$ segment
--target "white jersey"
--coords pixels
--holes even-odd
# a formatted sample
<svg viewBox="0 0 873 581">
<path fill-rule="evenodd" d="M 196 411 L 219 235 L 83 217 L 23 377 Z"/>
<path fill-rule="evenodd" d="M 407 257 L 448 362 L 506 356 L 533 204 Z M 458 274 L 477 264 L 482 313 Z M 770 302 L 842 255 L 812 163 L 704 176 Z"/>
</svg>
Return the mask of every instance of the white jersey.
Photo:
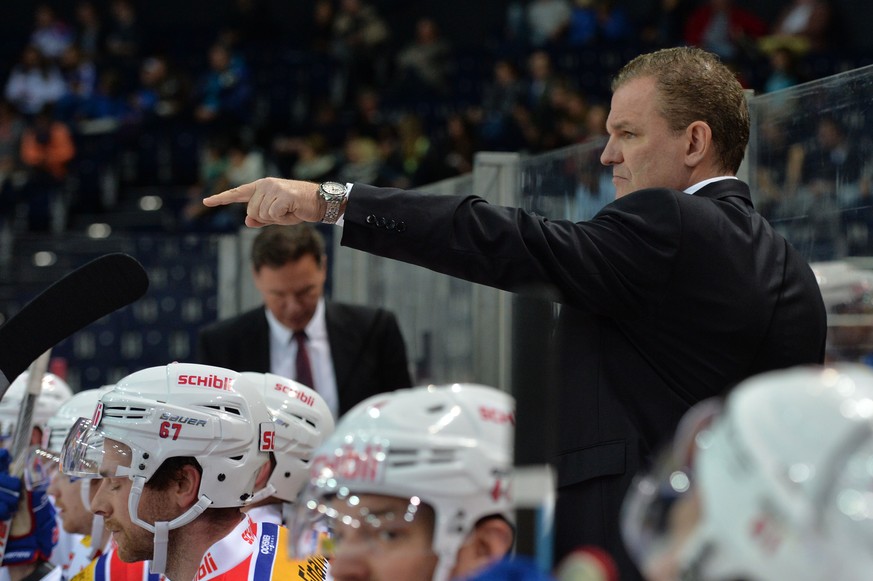
<svg viewBox="0 0 873 581">
<path fill-rule="evenodd" d="M 245 514 L 256 523 L 261 523 L 266 522 L 278 525 L 284 525 L 283 518 L 282 504 L 278 503 L 274 503 L 251 508 L 245 511 Z"/>
<path fill-rule="evenodd" d="M 95 559 L 101 555 L 102 551 L 93 551 L 90 535 L 85 536 L 77 535 L 82 538 L 72 546 L 67 558 L 66 562 L 60 565 L 61 575 L 62 579 L 70 579 L 90 564 Z"/>
<path fill-rule="evenodd" d="M 287 556 L 287 529 L 274 523 L 266 522 L 257 523 L 247 516 L 229 534 L 211 546 L 202 557 L 195 581 L 261 581 L 299 579 L 311 581 L 325 581 L 326 562 L 320 558 L 315 558 L 304 561 L 291 561 Z"/>
</svg>

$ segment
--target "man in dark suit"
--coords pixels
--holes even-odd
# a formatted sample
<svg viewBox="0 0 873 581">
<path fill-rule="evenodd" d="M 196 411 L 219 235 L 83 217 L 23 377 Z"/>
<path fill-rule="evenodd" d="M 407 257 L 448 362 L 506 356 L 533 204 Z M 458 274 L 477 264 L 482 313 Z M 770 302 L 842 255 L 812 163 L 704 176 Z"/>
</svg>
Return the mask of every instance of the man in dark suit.
<svg viewBox="0 0 873 581">
<path fill-rule="evenodd" d="M 323 297 L 327 268 L 323 237 L 310 225 L 303 224 L 293 227 L 272 227 L 263 229 L 254 240 L 251 253 L 254 283 L 266 304 L 235 317 L 209 325 L 199 332 L 197 362 L 226 367 L 238 371 L 270 372 L 299 381 L 313 387 L 327 401 L 336 418 L 357 403 L 377 393 L 410 386 L 411 382 L 404 343 L 396 318 L 387 310 L 327 301 Z M 309 369 L 297 367 L 303 350 Z"/>
<path fill-rule="evenodd" d="M 557 290 L 562 307 L 556 333 L 560 353 L 558 437 L 558 493 L 555 546 L 558 559 L 582 543 L 604 546 L 617 560 L 623 581 L 640 578 L 620 540 L 619 515 L 623 497 L 635 473 L 670 439 L 680 417 L 696 402 L 719 394 L 755 372 L 823 361 L 826 329 L 825 313 L 817 283 L 806 261 L 754 210 L 748 186 L 735 178 L 749 137 L 749 114 L 742 88 L 732 73 L 711 54 L 687 46 L 642 55 L 626 65 L 614 81 L 612 105 L 607 124 L 609 139 L 600 161 L 611 168 L 618 198 L 588 222 L 549 221 L 518 209 L 491 206 L 481 198 L 440 196 L 355 184 L 339 208 L 344 220 L 342 244 L 502 289 L 519 290 L 546 283 Z M 315 184 L 266 178 L 207 199 L 206 205 L 248 202 L 247 225 L 320 220 L 334 201 L 318 194 Z"/>
</svg>

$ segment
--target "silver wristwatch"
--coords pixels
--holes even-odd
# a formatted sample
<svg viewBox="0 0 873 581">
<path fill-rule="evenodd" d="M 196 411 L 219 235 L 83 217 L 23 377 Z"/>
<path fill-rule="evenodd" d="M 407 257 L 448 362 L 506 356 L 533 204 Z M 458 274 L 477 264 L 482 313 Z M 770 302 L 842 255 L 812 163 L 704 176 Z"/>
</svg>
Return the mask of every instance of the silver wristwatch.
<svg viewBox="0 0 873 581">
<path fill-rule="evenodd" d="M 327 208 L 324 216 L 322 222 L 328 224 L 335 224 L 339 218 L 341 205 L 347 195 L 347 188 L 343 183 L 329 181 L 324 182 L 319 185 L 318 193 L 327 204 Z"/>
</svg>

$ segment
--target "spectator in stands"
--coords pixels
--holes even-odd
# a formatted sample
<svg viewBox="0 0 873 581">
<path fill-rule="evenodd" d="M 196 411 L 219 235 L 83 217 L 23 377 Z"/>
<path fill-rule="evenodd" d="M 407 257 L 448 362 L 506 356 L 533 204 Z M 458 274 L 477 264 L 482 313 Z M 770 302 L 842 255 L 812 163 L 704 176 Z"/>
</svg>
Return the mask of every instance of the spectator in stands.
<svg viewBox="0 0 873 581">
<path fill-rule="evenodd" d="M 683 37 L 683 28 L 690 12 L 695 8 L 692 0 L 659 0 L 654 2 L 648 14 L 642 21 L 641 40 L 647 45 L 657 48 L 664 48 L 681 44 Z"/>
<path fill-rule="evenodd" d="M 529 44 L 534 47 L 542 47 L 560 44 L 567 30 L 571 13 L 571 5 L 569 0 L 532 0 L 526 10 L 526 25 L 529 35 Z"/>
<path fill-rule="evenodd" d="M 52 210 L 64 186 L 64 181 L 68 173 L 68 166 L 75 154 L 75 146 L 68 127 L 63 123 L 54 119 L 52 106 L 46 105 L 36 115 L 22 134 L 20 155 L 23 163 L 29 172 L 24 197 L 28 207 L 28 226 L 31 231 L 47 231 L 51 228 L 58 229 L 60 224 L 52 222 L 60 217 Z"/>
<path fill-rule="evenodd" d="M 844 123 L 832 115 L 823 115 L 817 122 L 815 137 L 807 142 L 791 146 L 788 153 L 788 165 L 786 174 L 787 190 L 795 193 L 795 202 L 806 218 L 803 222 L 803 231 L 799 232 L 805 242 L 810 260 L 830 260 L 842 256 L 845 250 L 844 238 L 841 234 L 841 211 L 858 206 L 860 198 L 860 183 L 864 160 L 856 140 L 849 139 Z"/>
<path fill-rule="evenodd" d="M 444 96 L 448 90 L 448 77 L 451 71 L 452 57 L 452 46 L 441 34 L 438 25 L 432 18 L 424 17 L 417 20 L 414 40 L 399 51 L 396 58 L 396 76 L 393 88 L 394 93 L 400 98 L 422 98 Z"/>
<path fill-rule="evenodd" d="M 470 121 L 459 113 L 449 114 L 445 120 L 443 129 L 437 132 L 415 176 L 415 185 L 427 184 L 457 176 L 467 174 L 472 171 L 474 154 L 480 149 L 477 137 Z"/>
<path fill-rule="evenodd" d="M 197 121 L 211 128 L 223 132 L 232 132 L 250 120 L 252 97 L 252 87 L 248 69 L 242 60 L 234 56 L 228 47 L 221 43 L 215 43 L 209 50 L 209 69 L 201 81 L 195 115 Z"/>
<path fill-rule="evenodd" d="M 162 55 L 154 55 L 145 59 L 140 66 L 139 87 L 132 93 L 130 103 L 136 117 L 143 121 L 155 120 L 160 118 L 167 119 L 179 116 L 187 106 L 191 89 L 188 77 L 171 65 L 167 57 Z"/>
<path fill-rule="evenodd" d="M 366 83 L 383 87 L 388 77 L 388 44 L 390 32 L 384 20 L 375 7 L 361 0 L 341 0 L 338 10 L 333 22 L 332 39 L 332 53 L 341 66 L 335 81 L 337 86 L 334 98 L 335 104 L 345 104 L 349 102 L 361 84 Z"/>
<path fill-rule="evenodd" d="M 726 63 L 735 63 L 742 59 L 744 51 L 751 50 L 756 40 L 766 32 L 766 25 L 762 19 L 752 12 L 737 5 L 734 0 L 708 0 L 691 13 L 684 29 L 684 39 L 687 44 L 700 47 L 716 54 Z"/>
<path fill-rule="evenodd" d="M 208 209 L 205 211 L 197 206 L 203 198 L 216 191 L 224 181 L 228 163 L 229 139 L 226 135 L 209 135 L 202 148 L 198 165 L 198 182 L 188 188 L 188 202 L 182 210 L 182 228 L 186 230 L 210 230 L 210 219 L 212 215 L 219 214 Z"/>
<path fill-rule="evenodd" d="M 828 49 L 831 43 L 834 23 L 831 7 L 828 0 L 792 0 L 779 14 L 771 30 L 771 36 L 764 39 L 765 43 L 778 42 L 790 47 L 794 51 L 801 54 L 811 51 L 818 52 Z"/>
<path fill-rule="evenodd" d="M 313 133 L 302 139 L 287 139 L 277 142 L 276 147 L 281 149 L 284 153 L 292 153 L 297 156 L 289 174 L 299 179 L 320 182 L 325 180 L 334 174 L 337 166 L 337 160 L 335 155 L 330 149 L 324 136 L 318 133 Z"/>
<path fill-rule="evenodd" d="M 336 179 L 343 183 L 351 182 L 363 176 L 375 182 L 381 172 L 381 161 L 377 144 L 374 138 L 367 136 L 361 136 L 350 134 L 344 148 L 344 158 L 337 170 Z"/>
<path fill-rule="evenodd" d="M 137 18 L 136 9 L 131 0 L 112 0 L 110 7 L 111 18 L 107 32 L 106 41 L 106 48 L 107 64 L 118 69 L 122 83 L 125 88 L 132 86 L 136 78 L 143 33 Z"/>
<path fill-rule="evenodd" d="M 20 112 L 27 116 L 35 115 L 47 104 L 55 103 L 65 93 L 65 86 L 63 78 L 58 67 L 47 60 L 34 45 L 27 45 L 22 52 L 20 60 L 13 68 L 7 80 L 5 88 L 5 96 Z"/>
<path fill-rule="evenodd" d="M 20 152 L 21 139 L 25 126 L 24 120 L 20 114 L 6 99 L 0 101 L 0 216 L 11 216 L 13 208 L 17 202 L 17 192 L 25 177 L 22 171 Z"/>
<path fill-rule="evenodd" d="M 319 55 L 328 55 L 331 51 L 331 41 L 335 12 L 333 0 L 315 0 L 312 9 L 311 21 L 304 31 L 307 39 L 303 44 L 308 51 L 316 53 Z"/>
<path fill-rule="evenodd" d="M 70 27 L 58 17 L 53 7 L 46 3 L 40 3 L 35 9 L 35 27 L 30 37 L 29 44 L 33 45 L 49 62 L 56 62 L 64 52 L 73 42 L 73 33 Z"/>
<path fill-rule="evenodd" d="M 224 20 L 224 29 L 235 38 L 235 43 L 249 48 L 254 45 L 265 46 L 269 49 L 278 24 L 277 15 L 272 12 L 271 2 L 264 0 L 231 0 L 228 12 Z"/>
<path fill-rule="evenodd" d="M 630 20 L 624 9 L 613 0 L 575 0 L 568 25 L 567 40 L 571 46 L 587 46 L 605 43 L 616 43 L 629 40 L 632 36 L 634 31 Z"/>
<path fill-rule="evenodd" d="M 383 106 L 382 94 L 375 88 L 371 86 L 364 86 L 359 89 L 354 98 L 354 106 L 348 113 L 347 130 L 357 135 L 375 138 L 379 133 L 381 127 L 388 123 Z"/>
<path fill-rule="evenodd" d="M 552 101 L 551 92 L 562 83 L 560 78 L 555 74 L 550 54 L 543 50 L 537 50 L 530 54 L 527 61 L 528 71 L 526 82 L 526 105 L 533 113 L 536 118 L 540 118 L 548 114 Z"/>
<path fill-rule="evenodd" d="M 92 0 L 80 0 L 76 5 L 75 12 L 76 18 L 75 33 L 75 43 L 84 56 L 97 63 L 103 55 L 105 48 L 105 29 L 100 14 Z"/>
<path fill-rule="evenodd" d="M 60 59 L 60 70 L 65 82 L 66 89 L 64 94 L 58 101 L 56 105 L 56 111 L 58 118 L 68 123 L 72 121 L 84 101 L 88 100 L 96 89 L 97 81 L 97 69 L 94 62 L 83 54 L 77 45 L 72 44 L 65 49 Z"/>
<path fill-rule="evenodd" d="M 798 68 L 798 57 L 796 52 L 786 46 L 775 46 L 769 54 L 770 71 L 764 83 L 763 92 L 768 93 L 788 88 L 798 84 L 802 81 L 802 76 Z"/>
<path fill-rule="evenodd" d="M 493 66 L 493 77 L 485 82 L 481 104 L 470 108 L 467 115 L 476 122 L 485 148 L 495 150 L 511 150 L 519 148 L 520 138 L 513 122 L 513 113 L 517 105 L 525 102 L 525 87 L 515 63 L 508 59 L 498 59 Z"/>
</svg>

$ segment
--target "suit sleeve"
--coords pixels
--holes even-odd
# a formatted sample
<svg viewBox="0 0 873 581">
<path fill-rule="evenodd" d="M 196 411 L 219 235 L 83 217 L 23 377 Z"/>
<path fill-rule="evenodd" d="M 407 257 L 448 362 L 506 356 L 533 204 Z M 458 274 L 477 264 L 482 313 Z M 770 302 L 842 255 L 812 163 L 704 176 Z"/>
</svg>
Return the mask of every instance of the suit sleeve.
<svg viewBox="0 0 873 581">
<path fill-rule="evenodd" d="M 664 293 L 673 269 L 681 238 L 682 226 L 679 205 L 672 192 L 658 189 L 635 192 L 611 203 L 590 221 L 575 223 L 563 220 L 550 221 L 518 209 L 495 206 L 478 197 L 443 196 L 355 184 L 345 214 L 342 245 L 425 267 L 435 271 L 504 290 L 519 292 L 548 285 L 556 291 L 561 301 L 586 311 L 616 317 L 638 317 Z"/>
</svg>

